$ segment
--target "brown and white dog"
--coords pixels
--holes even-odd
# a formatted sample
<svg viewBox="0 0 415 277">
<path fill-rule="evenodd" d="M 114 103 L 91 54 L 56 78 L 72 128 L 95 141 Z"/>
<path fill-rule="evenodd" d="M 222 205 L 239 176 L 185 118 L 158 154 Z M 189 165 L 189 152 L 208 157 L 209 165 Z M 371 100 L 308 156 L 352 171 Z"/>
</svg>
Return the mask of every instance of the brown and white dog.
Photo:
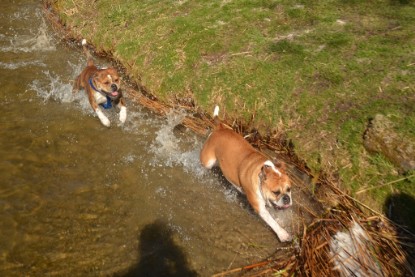
<svg viewBox="0 0 415 277">
<path fill-rule="evenodd" d="M 113 102 L 120 110 L 119 115 L 119 119 L 123 124 L 126 120 L 127 112 L 124 99 L 120 90 L 121 79 L 116 70 L 112 67 L 99 69 L 94 65 L 93 59 L 87 48 L 85 38 L 82 41 L 83 50 L 87 57 L 87 66 L 76 79 L 74 85 L 73 92 L 77 92 L 82 88 L 86 91 L 91 106 L 104 126 L 110 127 L 110 123 L 109 119 L 104 114 L 98 105 L 102 105 L 106 109 L 112 107 Z"/>
<path fill-rule="evenodd" d="M 277 166 L 264 155 L 252 147 L 244 138 L 222 123 L 218 120 L 219 107 L 216 106 L 214 112 L 215 128 L 208 138 L 203 147 L 200 154 L 200 159 L 203 166 L 209 169 L 218 164 L 225 178 L 239 190 L 245 194 L 249 202 L 253 208 L 260 216 L 273 230 L 277 235 L 281 242 L 290 241 L 292 238 L 275 220 L 269 212 L 266 207 L 273 205 L 280 209 L 287 208 L 292 205 L 290 180 L 285 171 L 285 166 L 283 163 Z"/>
</svg>

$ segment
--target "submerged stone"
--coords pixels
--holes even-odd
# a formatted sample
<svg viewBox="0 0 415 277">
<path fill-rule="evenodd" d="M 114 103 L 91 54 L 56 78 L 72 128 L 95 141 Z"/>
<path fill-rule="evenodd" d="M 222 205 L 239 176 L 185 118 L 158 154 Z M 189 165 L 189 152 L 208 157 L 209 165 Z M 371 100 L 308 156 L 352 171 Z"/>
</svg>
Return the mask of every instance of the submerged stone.
<svg viewBox="0 0 415 277">
<path fill-rule="evenodd" d="M 391 161 L 391 162 L 404 171 L 415 169 L 415 141 L 396 132 L 393 127 L 393 123 L 385 116 L 378 113 L 369 123 L 364 135 L 364 145 L 367 150 L 371 152 L 381 153 Z"/>
</svg>

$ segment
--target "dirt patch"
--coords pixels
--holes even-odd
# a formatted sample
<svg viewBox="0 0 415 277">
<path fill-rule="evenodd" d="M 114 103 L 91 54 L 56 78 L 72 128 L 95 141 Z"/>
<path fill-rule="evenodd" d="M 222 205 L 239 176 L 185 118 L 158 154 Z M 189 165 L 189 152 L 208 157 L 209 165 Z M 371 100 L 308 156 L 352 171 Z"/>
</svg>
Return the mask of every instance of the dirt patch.
<svg viewBox="0 0 415 277">
<path fill-rule="evenodd" d="M 415 169 L 415 144 L 409 139 L 402 136 L 394 131 L 392 123 L 388 118 L 378 113 L 370 122 L 364 135 L 364 145 L 369 151 L 381 153 L 387 157 L 391 161 L 401 170 L 406 171 Z"/>
</svg>

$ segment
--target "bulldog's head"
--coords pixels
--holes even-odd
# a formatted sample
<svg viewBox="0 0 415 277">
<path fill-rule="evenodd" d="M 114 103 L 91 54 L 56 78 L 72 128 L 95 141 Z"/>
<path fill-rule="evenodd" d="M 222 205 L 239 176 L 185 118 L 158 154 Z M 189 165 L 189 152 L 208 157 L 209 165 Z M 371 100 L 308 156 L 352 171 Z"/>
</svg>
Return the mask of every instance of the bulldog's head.
<svg viewBox="0 0 415 277">
<path fill-rule="evenodd" d="M 98 90 L 106 95 L 112 99 L 115 99 L 121 96 L 120 89 L 121 79 L 117 72 L 114 68 L 104 68 L 106 69 L 101 69 L 96 72 L 93 77 L 94 84 L 97 90 Z"/>
<path fill-rule="evenodd" d="M 291 184 L 290 179 L 286 173 L 285 167 L 285 163 L 278 163 L 276 166 L 272 161 L 267 160 L 263 165 L 260 172 L 259 176 L 260 184 L 260 188 L 262 195 L 268 206 L 273 205 L 280 209 L 284 209 L 289 207 L 292 205 L 291 190 Z"/>
</svg>

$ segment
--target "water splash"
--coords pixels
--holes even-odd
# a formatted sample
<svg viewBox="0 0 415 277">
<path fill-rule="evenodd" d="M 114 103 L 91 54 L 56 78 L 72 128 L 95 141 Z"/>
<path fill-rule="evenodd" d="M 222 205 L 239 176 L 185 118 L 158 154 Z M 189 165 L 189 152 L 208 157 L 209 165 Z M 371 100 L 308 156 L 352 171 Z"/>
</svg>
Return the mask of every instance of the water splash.
<svg viewBox="0 0 415 277">
<path fill-rule="evenodd" d="M 37 18 L 41 18 L 41 11 L 40 9 L 36 9 L 36 11 L 34 12 L 28 7 L 22 7 L 17 11 L 10 15 L 10 20 L 13 21 L 29 20 L 33 19 L 33 15 Z"/>
<path fill-rule="evenodd" d="M 171 111 L 167 115 L 165 124 L 162 125 L 156 133 L 156 137 L 151 146 L 150 147 L 150 151 L 155 154 L 155 160 L 153 160 L 153 165 L 160 164 L 171 167 L 174 166 L 182 166 L 186 172 L 194 173 L 197 176 L 203 176 L 207 171 L 200 165 L 199 156 L 201 146 L 201 142 L 194 137 L 192 138 L 187 137 L 185 138 L 180 138 L 175 135 L 174 128 L 183 121 L 185 114 L 181 112 Z M 190 150 L 183 150 L 183 145 L 191 144 Z"/>
<path fill-rule="evenodd" d="M 51 72 L 47 70 L 43 71 L 44 77 L 34 80 L 28 85 L 27 91 L 34 91 L 38 97 L 42 99 L 44 103 L 51 101 L 56 101 L 62 103 L 69 103 L 73 102 L 77 103 L 81 110 L 85 113 L 90 114 L 94 114 L 93 113 L 88 100 L 83 91 L 79 91 L 78 93 L 73 93 L 73 81 L 82 69 L 82 65 L 79 63 L 74 63 L 68 62 L 69 74 L 69 80 L 67 79 L 63 80 L 57 73 Z"/>
<path fill-rule="evenodd" d="M 44 62 L 36 61 L 27 61 L 29 62 L 24 62 L 10 63 L 0 62 L 0 68 L 4 69 L 8 69 L 13 70 L 25 67 L 32 66 L 46 67 L 46 64 L 42 63 Z"/>
<path fill-rule="evenodd" d="M 177 125 L 181 123 L 186 115 L 184 112 L 176 111 L 170 111 L 166 116 L 165 122 L 158 127 L 158 131 L 156 131 L 156 137 L 153 141 L 150 147 L 150 150 L 154 155 L 153 159 L 150 164 L 155 167 L 171 167 L 175 166 L 182 167 L 184 172 L 189 173 L 198 179 L 206 186 L 221 190 L 227 202 L 238 202 L 239 192 L 231 186 L 223 186 L 218 183 L 218 177 L 210 170 L 205 168 L 201 165 L 199 157 L 203 142 L 195 136 L 184 136 L 176 135 L 174 130 Z"/>
<path fill-rule="evenodd" d="M 42 52 L 55 51 L 56 49 L 55 43 L 53 38 L 48 32 L 48 28 L 46 23 L 44 19 L 42 18 L 38 28 L 34 31 L 31 31 L 32 34 L 28 35 L 14 35 L 12 39 L 10 39 L 10 43 L 6 46 L 0 47 L 0 51 L 5 52 L 21 53 L 22 52 L 26 53 L 37 52 Z M 6 40 L 3 37 L 2 40 Z"/>
<path fill-rule="evenodd" d="M 60 77 L 48 71 L 43 71 L 45 78 L 41 80 L 35 80 L 28 86 L 30 90 L 35 91 L 37 94 L 45 103 L 51 99 L 57 101 L 64 103 L 72 102 L 74 100 L 74 96 L 72 94 L 72 86 L 69 84 L 61 81 Z"/>
<path fill-rule="evenodd" d="M 42 20 L 38 30 L 37 31 L 37 35 L 36 33 L 33 37 L 26 39 L 22 38 L 21 40 L 17 40 L 17 49 L 24 52 L 34 52 L 34 51 L 38 52 L 55 51 L 56 47 L 52 36 L 50 36 L 48 32 L 46 23 L 44 19 L 42 17 Z"/>
<path fill-rule="evenodd" d="M 139 133 L 142 135 L 148 134 L 149 131 L 146 127 L 146 125 L 150 124 L 147 119 L 143 119 L 143 114 L 141 111 L 141 107 L 134 105 L 134 103 L 130 102 L 127 97 L 126 102 L 128 103 L 126 104 L 127 108 L 127 119 L 125 123 L 121 124 L 117 118 L 116 120 L 117 124 L 122 127 L 122 131 L 129 133 Z"/>
</svg>

